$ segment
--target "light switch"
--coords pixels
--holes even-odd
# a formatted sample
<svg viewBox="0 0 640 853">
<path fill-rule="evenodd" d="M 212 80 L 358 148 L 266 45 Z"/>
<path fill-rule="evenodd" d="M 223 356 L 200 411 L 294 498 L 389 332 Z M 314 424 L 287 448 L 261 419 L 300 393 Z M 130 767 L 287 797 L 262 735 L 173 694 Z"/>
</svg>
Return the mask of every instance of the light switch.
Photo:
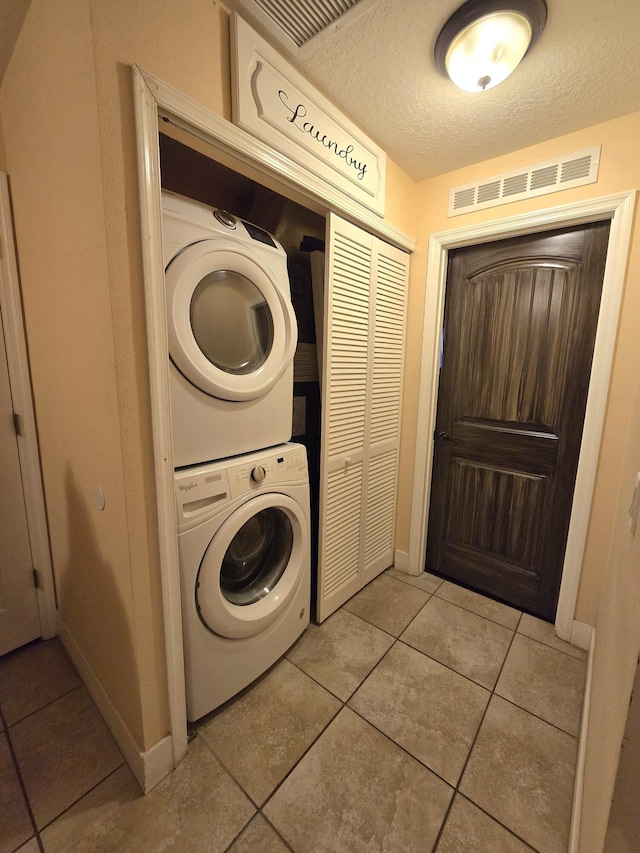
<svg viewBox="0 0 640 853">
<path fill-rule="evenodd" d="M 637 527 L 638 517 L 640 509 L 640 471 L 636 475 L 636 480 L 631 505 L 629 509 L 629 518 L 630 516 L 629 524 L 632 535 L 635 536 Z"/>
</svg>

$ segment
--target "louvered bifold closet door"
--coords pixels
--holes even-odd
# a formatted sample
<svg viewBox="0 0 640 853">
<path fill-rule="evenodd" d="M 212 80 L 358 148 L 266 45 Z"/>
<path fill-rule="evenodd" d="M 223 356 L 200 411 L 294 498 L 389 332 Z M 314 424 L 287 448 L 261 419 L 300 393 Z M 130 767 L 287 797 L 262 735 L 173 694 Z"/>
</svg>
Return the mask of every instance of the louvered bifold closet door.
<svg viewBox="0 0 640 853">
<path fill-rule="evenodd" d="M 375 243 L 369 350 L 369 402 L 365 442 L 364 491 L 365 495 L 363 559 L 363 583 L 366 583 L 393 563 L 401 400 L 404 354 L 407 279 L 408 275 L 408 255 L 376 239 Z"/>
<path fill-rule="evenodd" d="M 360 229 L 331 215 L 328 222 L 324 314 L 324 359 L 323 370 L 317 618 L 321 622 L 392 561 L 404 327 L 404 306 L 407 264 L 403 255 Z"/>
</svg>

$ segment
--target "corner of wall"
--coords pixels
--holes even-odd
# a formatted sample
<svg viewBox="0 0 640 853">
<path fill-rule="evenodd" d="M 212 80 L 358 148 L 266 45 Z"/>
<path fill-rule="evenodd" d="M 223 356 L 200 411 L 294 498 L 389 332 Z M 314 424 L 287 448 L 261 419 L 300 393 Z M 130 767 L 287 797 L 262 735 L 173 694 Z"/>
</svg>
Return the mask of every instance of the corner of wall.
<svg viewBox="0 0 640 853">
<path fill-rule="evenodd" d="M 171 735 L 166 735 L 145 752 L 140 750 L 133 736 L 112 702 L 69 628 L 63 620 L 58 620 L 58 636 L 76 668 L 83 682 L 118 746 L 144 794 L 148 793 L 174 769 L 174 761 L 172 739 Z"/>
</svg>

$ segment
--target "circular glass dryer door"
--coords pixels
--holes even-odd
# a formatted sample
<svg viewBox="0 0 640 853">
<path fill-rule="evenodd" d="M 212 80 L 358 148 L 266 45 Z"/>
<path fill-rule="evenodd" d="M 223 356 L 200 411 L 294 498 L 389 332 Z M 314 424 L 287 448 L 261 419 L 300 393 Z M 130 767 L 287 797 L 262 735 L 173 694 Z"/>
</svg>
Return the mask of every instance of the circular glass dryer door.
<svg viewBox="0 0 640 853">
<path fill-rule="evenodd" d="M 237 638 L 252 636 L 262 631 L 281 614 L 295 594 L 305 571 L 309 572 L 307 531 L 302 507 L 288 495 L 269 493 L 254 497 L 240 506 L 220 527 L 207 548 L 198 573 L 195 592 L 196 606 L 201 619 L 210 630 L 224 637 Z"/>
<path fill-rule="evenodd" d="M 173 259 L 166 271 L 167 318 L 170 356 L 181 373 L 200 390 L 214 397 L 234 401 L 257 399 L 268 392 L 293 359 L 297 338 L 296 318 L 288 295 L 288 279 L 278 285 L 269 269 L 247 253 L 242 246 L 237 250 L 229 248 L 228 242 L 205 240 L 188 247 Z M 286 277 L 286 261 L 282 258 L 282 275 Z"/>
</svg>

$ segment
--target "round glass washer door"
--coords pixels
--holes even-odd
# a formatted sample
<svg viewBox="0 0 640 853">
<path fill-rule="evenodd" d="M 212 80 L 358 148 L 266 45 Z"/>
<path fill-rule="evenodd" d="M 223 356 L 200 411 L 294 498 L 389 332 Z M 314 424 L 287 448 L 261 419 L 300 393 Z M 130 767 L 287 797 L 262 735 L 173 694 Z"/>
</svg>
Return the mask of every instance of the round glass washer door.
<svg viewBox="0 0 640 853">
<path fill-rule="evenodd" d="M 166 271 L 167 318 L 170 356 L 181 373 L 198 388 L 211 396 L 232 401 L 243 401 L 259 398 L 269 391 L 293 359 L 297 338 L 297 327 L 294 311 L 288 296 L 289 286 L 286 278 L 286 296 L 276 283 L 271 272 L 250 255 L 222 241 L 204 240 L 188 247 L 172 260 Z M 283 276 L 287 276 L 284 257 L 282 263 Z"/>
<path fill-rule="evenodd" d="M 309 572 L 307 539 L 308 534 L 302 507 L 291 497 L 277 493 L 267 493 L 251 499 L 239 507 L 219 528 L 206 550 L 197 576 L 195 591 L 196 606 L 202 622 L 215 633 L 228 638 L 244 638 L 260 633 L 279 616 L 295 594 L 305 571 Z"/>
</svg>

